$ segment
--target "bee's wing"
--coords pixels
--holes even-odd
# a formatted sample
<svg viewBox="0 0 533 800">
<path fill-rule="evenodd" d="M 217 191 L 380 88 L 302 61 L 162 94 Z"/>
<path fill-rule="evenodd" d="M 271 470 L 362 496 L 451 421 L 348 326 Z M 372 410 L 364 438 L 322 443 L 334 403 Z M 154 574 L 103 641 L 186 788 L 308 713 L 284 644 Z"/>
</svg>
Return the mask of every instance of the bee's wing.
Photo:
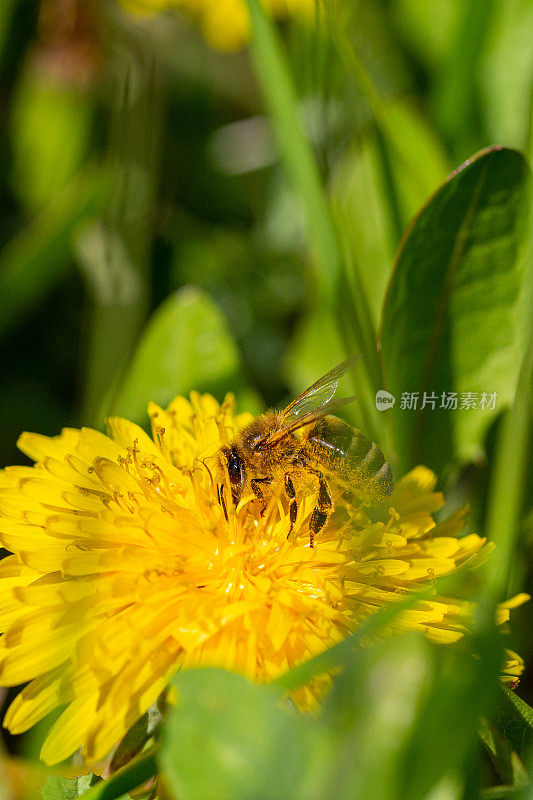
<svg viewBox="0 0 533 800">
<path fill-rule="evenodd" d="M 290 427 L 294 422 L 310 415 L 320 416 L 328 413 L 332 413 L 330 405 L 337 389 L 338 382 L 342 376 L 348 372 L 355 364 L 361 356 L 354 356 L 343 361 L 315 382 L 285 408 L 282 413 L 282 425 L 283 429 Z M 352 401 L 354 397 L 342 399 L 342 405 Z"/>
<path fill-rule="evenodd" d="M 317 409 L 312 410 L 300 417 L 287 422 L 280 428 L 275 431 L 264 440 L 264 445 L 271 446 L 279 442 L 297 430 L 312 424 L 326 414 L 332 414 L 342 407 L 354 401 L 357 397 L 355 396 L 344 398 L 340 398 L 332 399 L 322 405 Z"/>
</svg>

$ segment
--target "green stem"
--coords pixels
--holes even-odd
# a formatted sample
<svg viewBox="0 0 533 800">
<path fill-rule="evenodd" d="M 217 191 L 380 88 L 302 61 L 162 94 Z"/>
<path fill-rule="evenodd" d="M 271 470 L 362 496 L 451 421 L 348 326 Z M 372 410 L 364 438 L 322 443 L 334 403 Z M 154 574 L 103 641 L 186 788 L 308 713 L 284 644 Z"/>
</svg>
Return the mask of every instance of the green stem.
<svg viewBox="0 0 533 800">
<path fill-rule="evenodd" d="M 300 117 L 295 90 L 275 31 L 258 0 L 248 0 L 253 27 L 252 52 L 256 66 L 257 76 L 270 112 L 278 145 L 294 187 L 301 199 L 304 208 L 311 253 L 317 269 L 321 292 L 328 298 L 333 298 L 340 267 L 340 255 L 330 217 L 330 212 L 322 188 L 313 152 Z"/>
</svg>

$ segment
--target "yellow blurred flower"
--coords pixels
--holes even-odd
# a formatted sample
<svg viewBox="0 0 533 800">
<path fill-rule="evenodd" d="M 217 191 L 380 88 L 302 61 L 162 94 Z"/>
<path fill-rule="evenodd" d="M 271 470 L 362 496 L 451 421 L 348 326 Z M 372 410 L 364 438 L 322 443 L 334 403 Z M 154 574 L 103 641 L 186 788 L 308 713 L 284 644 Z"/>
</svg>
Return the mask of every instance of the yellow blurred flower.
<svg viewBox="0 0 533 800">
<path fill-rule="evenodd" d="M 155 14 L 165 10 L 174 10 L 182 13 L 198 25 L 207 41 L 215 48 L 230 51 L 242 48 L 250 40 L 250 16 L 246 0 L 121 0 L 121 4 L 128 10 L 137 14 Z M 262 0 L 263 7 L 277 18 L 293 16 L 305 19 L 313 19 L 316 11 L 316 0 Z"/>
<path fill-rule="evenodd" d="M 37 463 L 32 467 L 12 467 L 0 472 L 0 543 L 12 552 L 0 565 L 0 685 L 11 686 L 29 682 L 9 707 L 3 723 L 14 733 L 22 733 L 56 708 L 65 708 L 51 729 L 40 754 L 48 764 L 59 762 L 79 749 L 90 764 L 103 759 L 158 697 L 176 670 L 203 664 L 232 668 L 258 681 L 268 681 L 342 639 L 367 616 L 432 578 L 453 572 L 458 565 L 483 558 L 489 547 L 475 534 L 458 538 L 465 514 L 459 512 L 437 526 L 431 515 L 444 503 L 431 472 L 421 466 L 399 481 L 380 519 L 370 520 L 368 506 L 338 501 L 338 510 L 311 549 L 308 522 L 316 501 L 312 490 L 299 502 L 298 517 L 290 541 L 288 511 L 284 499 L 272 498 L 263 516 L 254 496 L 242 497 L 237 510 L 229 509 L 227 521 L 216 497 L 216 452 L 252 417 L 235 414 L 231 396 L 220 406 L 211 396 L 192 393 L 190 401 L 178 396 L 166 411 L 150 404 L 153 438 L 131 422 L 116 418 L 108 421 L 108 436 L 90 429 L 66 429 L 55 438 L 23 433 L 18 446 Z M 454 642 L 462 637 L 472 606 L 466 602 L 436 596 L 397 618 L 396 628 L 419 630 L 437 642 Z M 315 684 L 297 692 L 293 698 L 303 710 L 313 704 L 321 686 Z M 511 653 L 506 669 L 509 683 L 522 671 L 521 659 Z M 513 601 L 499 610 L 499 623 L 507 620 Z"/>
</svg>

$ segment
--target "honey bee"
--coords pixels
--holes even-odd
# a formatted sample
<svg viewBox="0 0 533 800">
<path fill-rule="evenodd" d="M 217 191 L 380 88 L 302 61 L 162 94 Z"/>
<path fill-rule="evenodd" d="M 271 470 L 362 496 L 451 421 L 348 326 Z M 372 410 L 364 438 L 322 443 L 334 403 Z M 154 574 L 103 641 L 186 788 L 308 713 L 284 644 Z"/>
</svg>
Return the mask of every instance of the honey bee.
<svg viewBox="0 0 533 800">
<path fill-rule="evenodd" d="M 334 504 L 328 481 L 352 491 L 369 500 L 380 500 L 391 494 L 393 486 L 392 470 L 379 448 L 360 431 L 332 414 L 356 398 L 334 398 L 339 379 L 352 368 L 360 356 L 356 356 L 343 361 L 323 376 L 281 411 L 271 410 L 249 423 L 230 444 L 222 447 L 218 452 L 219 470 L 223 476 L 226 470 L 235 508 L 245 491 L 251 490 L 261 504 L 263 514 L 269 498 L 278 487 L 285 492 L 289 504 L 290 536 L 297 517 L 298 503 L 295 484 L 306 475 L 313 476 L 318 488 L 316 503 L 309 522 L 310 546 L 314 546 L 315 537 L 323 529 L 334 510 Z M 218 487 L 218 499 L 228 520 L 223 482 Z"/>
</svg>

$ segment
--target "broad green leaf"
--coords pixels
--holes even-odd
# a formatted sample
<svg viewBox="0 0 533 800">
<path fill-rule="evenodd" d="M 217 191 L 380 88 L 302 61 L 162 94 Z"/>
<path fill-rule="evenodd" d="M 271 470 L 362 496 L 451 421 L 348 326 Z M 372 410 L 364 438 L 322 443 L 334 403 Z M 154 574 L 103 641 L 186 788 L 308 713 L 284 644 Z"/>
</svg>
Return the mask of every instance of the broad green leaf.
<svg viewBox="0 0 533 800">
<path fill-rule="evenodd" d="M 161 405 L 167 405 L 177 394 L 188 394 L 191 390 L 210 391 L 221 400 L 225 392 L 232 391 L 246 398 L 244 383 L 239 371 L 239 356 L 226 324 L 216 305 L 206 294 L 193 287 L 186 287 L 167 298 L 154 314 L 148 324 L 123 383 L 113 404 L 113 413 L 141 423 L 145 421 L 148 402 L 152 400 Z"/>
<path fill-rule="evenodd" d="M 162 734 L 159 762 L 166 784 L 178 800 L 246 800 L 254 798 L 278 800 L 323 797 L 323 778 L 327 764 L 334 756 L 333 742 L 324 736 L 320 725 L 309 716 L 300 714 L 283 703 L 281 691 L 273 686 L 253 684 L 237 674 L 213 669 L 200 669 L 179 672 L 173 680 L 177 693 L 176 707 L 171 710 Z"/>
<path fill-rule="evenodd" d="M 420 705 L 431 684 L 434 668 L 433 652 L 429 642 L 419 635 L 413 633 L 395 637 L 360 652 L 335 680 L 333 689 L 326 701 L 322 718 L 338 738 L 335 761 L 331 767 L 328 797 L 349 800 L 353 798 L 371 798 L 375 800 L 396 800 L 400 798 L 399 781 L 401 777 L 403 744 L 409 736 L 418 714 Z"/>
<path fill-rule="evenodd" d="M 484 435 L 497 414 L 511 401 L 516 385 L 524 340 L 524 322 L 521 310 L 522 271 L 518 256 L 523 236 L 528 169 L 524 158 L 514 150 L 495 148 L 479 154 L 454 173 L 412 221 L 402 241 L 384 305 L 381 336 L 385 388 L 397 398 L 394 408 L 388 411 L 393 425 L 398 459 L 404 468 L 422 461 L 437 470 L 454 457 L 464 462 L 482 456 Z M 458 392 L 458 410 L 441 410 L 442 394 Z M 402 393 L 418 393 L 417 411 L 402 408 Z M 464 393 L 474 393 L 477 408 L 461 408 Z M 492 393 L 496 393 L 494 408 L 487 407 Z M 421 409 L 426 392 L 426 407 Z"/>
</svg>

